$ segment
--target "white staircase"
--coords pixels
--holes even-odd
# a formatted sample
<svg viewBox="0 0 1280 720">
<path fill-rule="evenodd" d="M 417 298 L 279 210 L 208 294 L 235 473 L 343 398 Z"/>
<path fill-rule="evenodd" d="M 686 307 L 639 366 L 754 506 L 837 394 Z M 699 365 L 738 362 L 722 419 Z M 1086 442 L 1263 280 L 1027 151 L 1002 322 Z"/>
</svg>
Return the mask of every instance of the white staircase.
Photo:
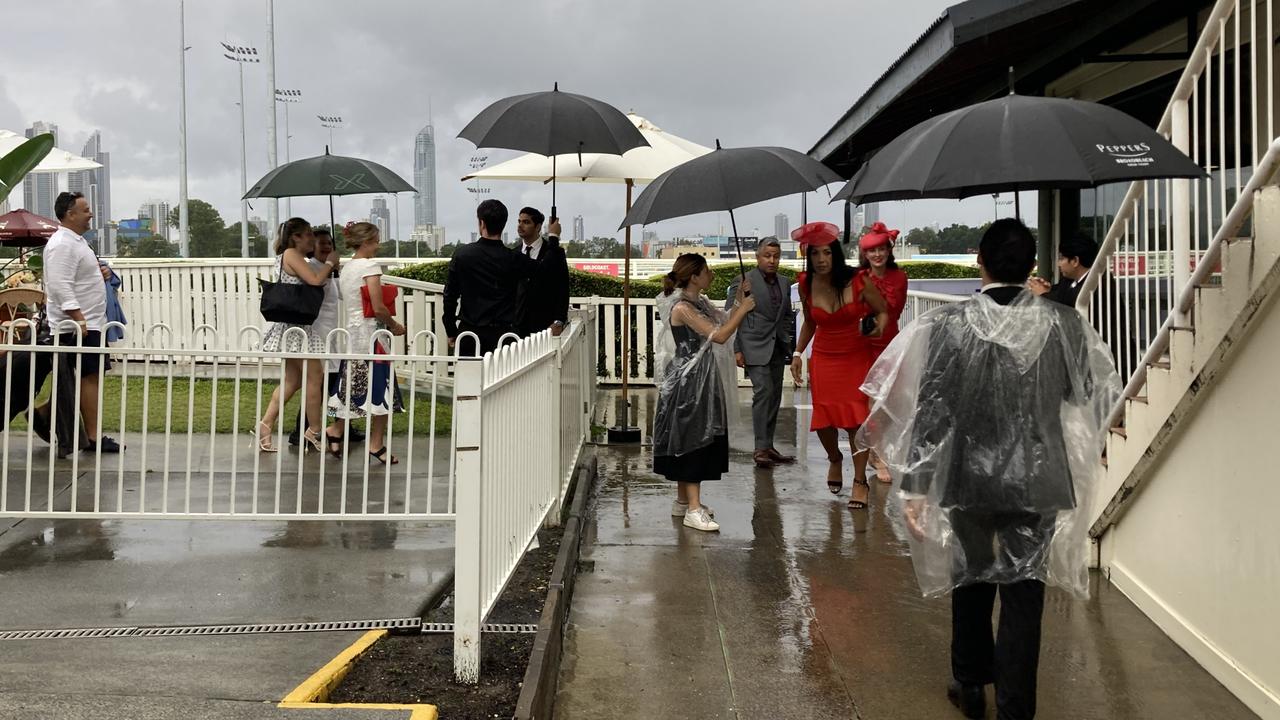
<svg viewBox="0 0 1280 720">
<path fill-rule="evenodd" d="M 1260 717 L 1280 719 L 1280 529 L 1280 341 L 1280 188 L 1276 184 L 1280 142 L 1275 142 L 1274 12 L 1271 2 L 1218 1 L 1158 129 L 1211 173 L 1207 180 L 1134 183 L 1124 201 L 1079 300 L 1108 341 L 1129 383 L 1114 413 L 1106 451 L 1106 473 L 1092 508 L 1095 560 L 1105 576 Z M 1145 258 L 1142 275 L 1130 274 L 1137 257 Z"/>
</svg>

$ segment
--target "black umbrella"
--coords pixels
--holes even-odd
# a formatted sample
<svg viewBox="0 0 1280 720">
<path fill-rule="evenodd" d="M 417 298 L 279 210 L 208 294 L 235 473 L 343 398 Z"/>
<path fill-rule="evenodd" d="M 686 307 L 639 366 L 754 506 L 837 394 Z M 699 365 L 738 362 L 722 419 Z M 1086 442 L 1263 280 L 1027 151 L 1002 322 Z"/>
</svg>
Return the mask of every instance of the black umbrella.
<svg viewBox="0 0 1280 720">
<path fill-rule="evenodd" d="M 416 190 L 413 186 L 391 170 L 375 162 L 351 157 L 330 155 L 327 147 L 324 155 L 298 160 L 279 166 L 257 181 L 241 199 L 264 197 L 273 198 L 329 195 L 330 213 L 330 227 L 333 228 L 333 195 L 391 193 Z"/>
<path fill-rule="evenodd" d="M 536 153 L 553 157 L 551 219 L 556 219 L 555 194 L 555 156 L 563 154 L 597 153 L 619 155 L 638 147 L 647 147 L 648 143 L 630 119 L 613 106 L 586 96 L 559 91 L 557 82 L 553 90 L 509 97 L 494 102 L 474 118 L 457 136 L 473 142 L 478 148 L 500 148 Z"/>
<path fill-rule="evenodd" d="M 619 227 L 651 223 L 667 219 L 707 212 L 728 211 L 736 242 L 741 270 L 745 274 L 740 243 L 733 213 L 734 209 L 773 198 L 813 191 L 842 179 L 839 175 L 808 155 L 782 147 L 751 147 L 723 149 L 717 139 L 715 151 L 681 164 L 656 178 L 639 196 Z"/>
<path fill-rule="evenodd" d="M 1202 169 L 1149 126 L 1116 109 L 1089 101 L 1012 95 L 962 108 L 924 121 L 898 136 L 875 155 L 832 200 L 849 200 L 855 203 L 923 198 L 958 198 L 1009 191 L 1086 188 L 1114 182 L 1161 178 L 1198 178 L 1206 175 Z"/>
</svg>

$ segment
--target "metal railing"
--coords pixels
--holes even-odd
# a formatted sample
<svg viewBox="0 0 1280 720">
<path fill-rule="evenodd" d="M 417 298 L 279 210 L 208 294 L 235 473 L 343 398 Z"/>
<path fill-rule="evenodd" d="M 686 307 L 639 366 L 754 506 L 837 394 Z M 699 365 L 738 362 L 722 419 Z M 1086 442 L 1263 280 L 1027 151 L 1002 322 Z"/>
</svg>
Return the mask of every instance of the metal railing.
<svg viewBox="0 0 1280 720">
<path fill-rule="evenodd" d="M 577 312 L 559 339 L 545 331 L 480 358 L 436 355 L 436 339 L 428 330 L 415 333 L 405 343 L 410 352 L 383 354 L 370 347 L 330 353 L 275 353 L 259 350 L 261 331 L 253 325 L 226 339 L 207 326 L 184 338 L 157 324 L 142 338 L 130 336 L 111 348 L 82 347 L 75 322 L 61 329 L 74 333 L 75 344 L 38 345 L 14 340 L 13 332 L 0 339 L 0 372 L 9 418 L 39 406 L 47 419 L 47 442 L 33 419 L 6 423 L 0 439 L 0 517 L 318 520 L 454 520 L 457 674 L 473 682 L 479 669 L 480 626 L 540 526 L 555 522 L 590 429 L 595 406 L 595 314 L 591 308 Z M 381 464 L 344 436 L 340 458 L 287 447 L 284 428 L 299 412 L 287 403 L 271 431 L 276 454 L 259 451 L 259 425 L 275 387 L 285 384 L 290 360 L 344 361 L 338 375 L 349 385 L 358 363 L 383 362 L 402 390 L 404 412 L 388 416 L 385 451 L 400 456 L 398 465 Z M 88 439 L 77 418 L 83 388 L 92 388 L 97 401 L 92 417 L 99 431 Z M 82 453 L 83 440 L 113 435 L 127 447 L 119 454 L 104 453 L 101 441 Z M 90 357 L 115 361 L 93 384 L 81 377 Z M 310 366 L 303 361 L 298 406 L 305 406 Z M 330 347 L 347 345 L 345 329 L 330 333 Z M 372 340 L 390 340 L 389 332 L 379 330 Z M 457 379 L 443 394 L 445 376 Z"/>
<path fill-rule="evenodd" d="M 129 336 L 110 348 L 82 347 L 75 323 L 65 322 L 74 344 L 57 344 L 68 335 L 54 335 L 52 346 L 2 340 L 3 380 L 11 416 L 29 410 L 17 429 L 8 423 L 0 439 L 0 515 L 23 517 L 91 517 L 322 519 L 359 517 L 364 519 L 451 518 L 453 490 L 446 420 L 449 397 L 440 397 L 440 375 L 457 359 L 434 354 L 434 338 L 425 332 L 412 339 L 410 354 L 375 354 L 368 348 L 331 353 L 271 353 L 258 350 L 260 330 L 252 326 L 221 339 L 212 327 L 180 339 L 158 325 L 144 337 Z M 403 457 L 400 465 L 381 465 L 344 438 L 341 459 L 324 452 L 301 456 L 286 444 L 286 428 L 307 404 L 312 363 L 332 371 L 318 382 L 326 399 L 339 377 L 350 383 L 357 363 L 390 363 L 403 390 L 403 413 L 388 415 L 386 452 Z M 286 405 L 271 429 L 270 443 L 281 452 L 261 452 L 258 425 L 272 403 L 272 390 L 286 382 L 286 358 L 301 360 L 301 384 L 294 402 Z M 86 386 L 95 392 L 93 426 L 127 446 L 120 454 L 105 454 L 79 417 Z M 83 383 L 83 369 L 104 357 L 113 357 L 113 366 L 93 383 Z M 330 347 L 345 345 L 346 330 L 334 330 Z M 52 378 L 47 395 L 41 392 L 47 378 Z"/>
<path fill-rule="evenodd" d="M 1145 362 L 1158 360 L 1168 340 L 1159 340 L 1169 327 L 1185 324 L 1182 314 L 1190 308 L 1174 302 L 1192 287 L 1193 270 L 1199 282 L 1210 282 L 1219 271 L 1216 246 L 1241 200 L 1251 204 L 1249 186 L 1275 133 L 1274 104 L 1274 1 L 1219 0 L 1206 17 L 1205 25 L 1157 130 L 1208 172 L 1206 179 L 1143 181 L 1130 185 L 1077 300 L 1077 308 L 1087 313 L 1111 349 L 1122 378 L 1145 378 Z M 1253 232 L 1239 223 L 1230 232 Z"/>
</svg>

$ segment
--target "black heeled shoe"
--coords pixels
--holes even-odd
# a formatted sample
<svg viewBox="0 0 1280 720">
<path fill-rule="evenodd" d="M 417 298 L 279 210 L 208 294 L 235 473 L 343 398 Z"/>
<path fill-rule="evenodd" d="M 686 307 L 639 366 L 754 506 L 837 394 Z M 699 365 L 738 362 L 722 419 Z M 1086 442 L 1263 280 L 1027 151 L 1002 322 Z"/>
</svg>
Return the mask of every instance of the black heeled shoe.
<svg viewBox="0 0 1280 720">
<path fill-rule="evenodd" d="M 375 452 L 370 452 L 369 455 L 384 465 L 395 465 L 399 464 L 399 460 L 396 456 L 387 454 L 387 449 L 384 445 L 384 447 Z"/>
<path fill-rule="evenodd" d="M 828 460 L 831 465 L 836 467 L 839 474 L 835 482 L 831 478 L 831 469 L 828 470 L 827 485 L 831 494 L 836 495 L 840 492 L 843 486 L 842 467 L 843 456 L 839 455 L 834 458 L 828 457 Z"/>
</svg>

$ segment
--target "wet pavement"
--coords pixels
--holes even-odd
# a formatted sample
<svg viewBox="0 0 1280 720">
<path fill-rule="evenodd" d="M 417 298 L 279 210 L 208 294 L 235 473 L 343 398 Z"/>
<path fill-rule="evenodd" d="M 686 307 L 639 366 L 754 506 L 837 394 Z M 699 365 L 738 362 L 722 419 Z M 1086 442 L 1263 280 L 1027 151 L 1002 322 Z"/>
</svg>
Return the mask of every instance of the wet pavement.
<svg viewBox="0 0 1280 720">
<path fill-rule="evenodd" d="M 921 598 L 904 544 L 896 539 L 883 514 L 885 486 L 874 482 L 871 510 L 847 510 L 850 470 L 846 459 L 846 487 L 836 500 L 825 489 L 825 456 L 808 426 L 805 392 L 785 398 L 778 436 L 780 450 L 801 456 L 801 463 L 769 471 L 753 468 L 750 452 L 750 425 L 734 431 L 730 472 L 721 482 L 704 484 L 704 501 L 714 509 L 723 530 L 709 535 L 685 527 L 669 514 L 675 486 L 652 474 L 649 449 L 597 448 L 602 477 L 586 537 L 568 627 L 556 709 L 559 719 L 646 717 L 675 718 L 961 718 L 944 697 L 949 676 L 950 600 Z M 1232 720 L 1256 717 L 1115 589 L 1097 578 L 1087 601 L 1051 589 L 1046 600 L 1039 687 L 1039 718 L 1207 718 Z M 640 418 L 652 407 L 652 393 L 639 393 L 636 404 Z M 992 691 L 988 688 L 988 717 L 994 717 Z"/>
<path fill-rule="evenodd" d="M 441 590 L 452 576 L 453 522 L 105 519 L 101 520 L 0 520 L 0 630 L 295 622 L 397 618 L 417 616 L 427 598 Z M 291 690 L 362 635 L 362 631 L 260 635 L 27 640 L 0 640 L 0 718 L 285 718 L 305 712 L 274 707 Z M 158 450 L 138 451 L 126 451 L 123 497 L 134 498 L 145 476 L 149 508 L 163 493 L 163 473 L 139 471 L 155 467 Z M 203 474 L 193 476 L 193 497 L 197 506 L 208 498 L 208 470 L 216 464 L 214 496 L 222 498 L 232 461 L 216 450 L 193 454 Z M 342 495 L 340 466 L 332 465 L 321 482 L 306 483 L 302 496 L 311 508 L 321 486 L 328 491 L 325 507 Z M 54 509 L 67 509 L 72 496 L 70 460 L 55 461 Z M 282 455 L 282 496 L 289 505 L 297 498 L 297 453 Z M 48 498 L 47 447 L 32 450 L 40 499 Z M 83 508 L 92 497 L 92 466 L 80 466 L 75 495 Z M 9 456 L 9 501 L 25 482 L 25 463 Z M 369 510 L 380 513 L 386 488 L 380 472 L 370 484 Z M 408 712 L 332 711 L 330 717 L 408 717 Z M 104 507 L 114 504 L 117 475 L 104 473 Z M 429 461 L 425 453 L 415 462 L 413 496 L 426 498 L 418 476 Z M 185 492 L 185 473 L 169 477 L 170 502 Z M 255 496 L 242 473 L 235 496 L 244 500 Z M 403 490 L 405 463 L 396 468 L 392 486 Z M 274 486 L 256 493 L 264 508 L 273 500 Z M 314 456 L 304 466 L 305 478 L 319 478 Z M 252 459 L 247 451 L 234 464 L 241 473 Z M 390 507 L 403 509 L 403 497 L 391 492 Z M 434 488 L 447 499 L 443 483 Z M 352 504 L 361 499 L 347 490 Z"/>
</svg>

